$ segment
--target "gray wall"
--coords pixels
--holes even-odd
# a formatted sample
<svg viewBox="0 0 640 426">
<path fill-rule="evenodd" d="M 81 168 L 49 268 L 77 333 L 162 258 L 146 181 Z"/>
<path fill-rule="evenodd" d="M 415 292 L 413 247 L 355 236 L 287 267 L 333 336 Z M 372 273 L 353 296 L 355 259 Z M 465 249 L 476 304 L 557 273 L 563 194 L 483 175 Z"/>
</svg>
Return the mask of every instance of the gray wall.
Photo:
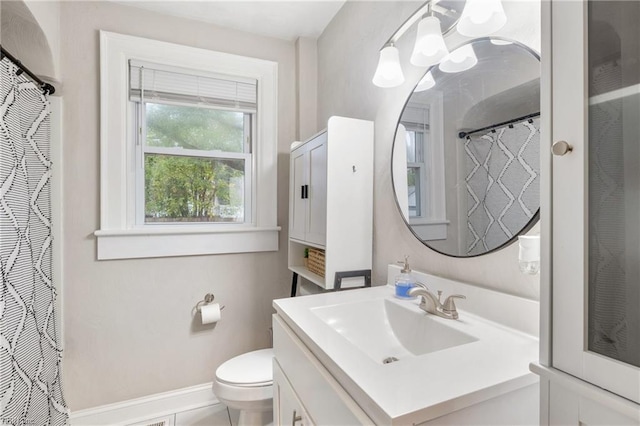
<svg viewBox="0 0 640 426">
<path fill-rule="evenodd" d="M 469 259 L 459 259 L 443 256 L 422 245 L 407 228 L 395 203 L 391 182 L 391 154 L 395 128 L 406 99 L 425 70 L 409 65 L 409 57 L 415 34 L 411 31 L 398 42 L 406 81 L 401 87 L 393 89 L 376 88 L 371 82 L 377 63 L 378 51 L 400 24 L 418 8 L 421 2 L 347 2 L 318 40 L 319 88 L 318 122 L 321 127 L 330 115 L 343 115 L 375 121 L 374 274 L 374 282 L 384 282 L 387 264 L 397 261 L 407 254 L 414 269 L 487 287 L 537 300 L 539 296 L 539 278 L 520 274 L 517 261 L 518 253 L 517 243 L 493 254 Z M 519 32 L 517 38 L 539 50 L 540 21 L 526 11 L 520 15 L 529 21 L 524 24 L 511 19 L 504 30 L 505 34 Z M 508 14 L 518 6 L 516 2 L 504 5 Z M 456 45 L 456 40 L 448 40 L 449 45 Z M 534 2 L 529 2 L 529 7 L 537 7 Z"/>
<path fill-rule="evenodd" d="M 57 29 L 55 25 L 59 18 L 57 6 L 53 3 L 45 2 L 32 3 L 28 5 L 21 1 L 0 1 L 0 38 L 3 47 L 25 64 L 28 64 L 29 69 L 41 77 L 53 81 L 57 75 L 57 59 L 58 55 L 56 33 Z"/>
<path fill-rule="evenodd" d="M 61 67 L 64 101 L 64 330 L 65 337 L 64 383 L 67 400 L 72 411 L 212 381 L 217 365 L 234 355 L 271 345 L 269 330 L 272 299 L 287 296 L 290 277 L 286 268 L 287 193 L 289 144 L 295 138 L 296 114 L 295 42 L 265 38 L 202 23 L 165 16 L 110 2 L 73 2 L 61 2 Z M 278 223 L 286 229 L 280 233 L 280 252 L 135 260 L 97 261 L 94 233 L 99 227 L 99 29 L 275 61 L 279 64 Z M 192 308 L 208 292 L 214 293 L 217 301 L 226 306 L 222 320 L 214 327 L 204 327 L 192 319 Z"/>
<path fill-rule="evenodd" d="M 219 363 L 244 351 L 268 346 L 272 298 L 287 296 L 290 276 L 286 268 L 288 154 L 290 142 L 296 138 L 297 114 L 312 113 L 314 103 L 296 104 L 296 91 L 313 95 L 315 91 L 296 79 L 296 48 L 295 43 L 261 37 L 196 22 L 173 18 L 110 2 L 60 2 L 60 23 L 55 15 L 46 26 L 40 23 L 48 37 L 54 66 L 45 72 L 63 81 L 55 87 L 64 97 L 64 231 L 62 242 L 64 249 L 64 382 L 66 398 L 73 411 L 211 381 Z M 110 261 L 97 262 L 94 232 L 99 226 L 99 29 L 271 60 L 279 62 L 279 123 L 278 222 L 282 227 L 279 253 Z M 420 244 L 404 225 L 393 198 L 390 174 L 391 141 L 405 98 L 419 79 L 422 70 L 405 66 L 406 84 L 399 89 L 378 89 L 371 82 L 379 49 L 389 36 L 422 2 L 348 2 L 318 41 L 318 130 L 325 126 L 329 115 L 344 115 L 376 121 L 375 153 L 374 268 L 375 283 L 385 282 L 386 265 L 409 253 L 413 268 L 538 299 L 538 279 L 521 275 L 517 268 L 517 248 L 513 246 L 495 254 L 475 259 L 458 260 L 441 256 Z M 209 291 L 226 306 L 222 321 L 212 328 L 199 326 L 192 318 L 192 307 Z M 314 119 L 299 117 L 305 123 L 298 131 L 302 139 L 313 132 Z M 405 64 L 408 60 L 410 40 L 405 37 L 400 44 Z M 307 58 L 298 73 L 302 77 L 311 60 Z M 314 50 L 315 45 L 305 42 L 303 48 Z M 31 2 L 30 6 L 59 4 Z"/>
</svg>

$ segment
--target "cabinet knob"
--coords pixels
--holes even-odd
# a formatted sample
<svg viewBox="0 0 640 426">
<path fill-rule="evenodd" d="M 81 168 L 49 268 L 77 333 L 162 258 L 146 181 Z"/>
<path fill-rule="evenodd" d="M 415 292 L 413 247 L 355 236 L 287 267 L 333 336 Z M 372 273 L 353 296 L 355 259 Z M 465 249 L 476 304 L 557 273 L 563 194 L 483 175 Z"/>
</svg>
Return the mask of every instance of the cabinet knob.
<svg viewBox="0 0 640 426">
<path fill-rule="evenodd" d="M 572 152 L 573 148 L 568 142 L 562 140 L 554 143 L 552 147 L 552 153 L 557 156 L 563 156 L 568 153 Z"/>
</svg>

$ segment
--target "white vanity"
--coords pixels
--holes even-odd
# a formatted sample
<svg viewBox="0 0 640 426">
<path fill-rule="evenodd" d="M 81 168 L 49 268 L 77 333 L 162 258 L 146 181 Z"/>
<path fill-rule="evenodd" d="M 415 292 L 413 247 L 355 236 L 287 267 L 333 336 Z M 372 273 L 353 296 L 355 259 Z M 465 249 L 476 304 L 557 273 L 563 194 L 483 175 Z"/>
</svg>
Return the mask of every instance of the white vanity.
<svg viewBox="0 0 640 426">
<path fill-rule="evenodd" d="M 418 302 L 395 299 L 390 285 L 274 301 L 274 424 L 335 425 L 377 424 L 381 425 L 412 424 L 490 424 L 495 425 L 538 424 L 538 378 L 528 370 L 529 363 L 538 359 L 538 303 L 533 301 L 417 272 L 416 276 L 434 292 L 442 290 L 444 296 L 455 293 L 466 294 L 467 300 L 458 302 L 459 320 L 450 320 L 427 314 L 418 307 Z M 400 271 L 394 264 L 389 269 L 389 284 Z"/>
</svg>

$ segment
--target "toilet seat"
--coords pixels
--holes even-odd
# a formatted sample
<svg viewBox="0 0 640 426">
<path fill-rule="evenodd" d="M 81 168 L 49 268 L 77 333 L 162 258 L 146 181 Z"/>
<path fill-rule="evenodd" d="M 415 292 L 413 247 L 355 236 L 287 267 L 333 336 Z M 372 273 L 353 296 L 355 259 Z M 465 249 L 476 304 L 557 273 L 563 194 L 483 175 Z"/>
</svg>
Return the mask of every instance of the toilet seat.
<svg viewBox="0 0 640 426">
<path fill-rule="evenodd" d="M 273 356 L 273 349 L 269 348 L 255 351 L 243 354 L 224 362 L 216 371 L 216 379 L 219 383 L 237 387 L 260 387 L 271 386 L 273 382 L 273 372 L 272 368 Z"/>
<path fill-rule="evenodd" d="M 264 349 L 243 354 L 224 362 L 216 371 L 215 378 L 213 382 L 213 390 L 218 400 L 229 407 L 240 411 L 238 426 L 272 425 L 273 385 L 273 349 Z"/>
</svg>

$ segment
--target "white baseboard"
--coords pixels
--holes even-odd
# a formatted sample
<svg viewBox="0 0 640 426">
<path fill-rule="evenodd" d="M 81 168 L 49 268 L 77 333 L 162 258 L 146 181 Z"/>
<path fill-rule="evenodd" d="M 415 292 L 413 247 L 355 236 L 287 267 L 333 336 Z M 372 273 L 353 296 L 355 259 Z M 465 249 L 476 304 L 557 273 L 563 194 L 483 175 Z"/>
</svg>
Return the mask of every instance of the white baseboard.
<svg viewBox="0 0 640 426">
<path fill-rule="evenodd" d="M 125 401 L 93 408 L 71 412 L 70 419 L 70 425 L 77 426 L 126 425 L 143 421 L 149 419 L 213 405 L 220 403 L 212 391 L 212 382 L 203 384 Z"/>
</svg>

